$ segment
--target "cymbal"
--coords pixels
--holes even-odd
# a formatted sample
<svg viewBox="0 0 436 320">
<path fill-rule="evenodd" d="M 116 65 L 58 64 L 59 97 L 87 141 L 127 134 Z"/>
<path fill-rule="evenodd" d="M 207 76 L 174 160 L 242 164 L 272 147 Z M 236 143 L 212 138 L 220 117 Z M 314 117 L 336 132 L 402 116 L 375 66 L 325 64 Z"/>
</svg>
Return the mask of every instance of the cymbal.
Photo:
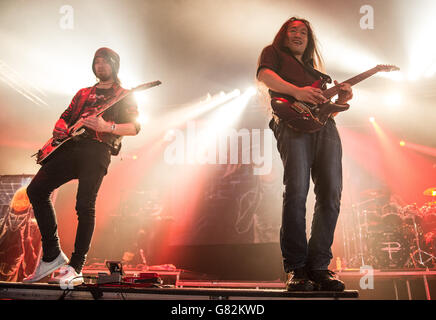
<svg viewBox="0 0 436 320">
<path fill-rule="evenodd" d="M 431 187 L 433 188 L 429 188 L 424 191 L 423 194 L 429 196 L 436 196 L 436 187 Z"/>
</svg>

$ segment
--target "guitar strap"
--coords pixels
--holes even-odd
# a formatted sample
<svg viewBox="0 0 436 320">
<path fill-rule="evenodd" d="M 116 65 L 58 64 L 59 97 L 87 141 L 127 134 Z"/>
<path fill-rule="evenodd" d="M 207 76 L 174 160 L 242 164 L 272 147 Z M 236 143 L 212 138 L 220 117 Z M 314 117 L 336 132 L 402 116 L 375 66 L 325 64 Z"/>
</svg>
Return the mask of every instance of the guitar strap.
<svg viewBox="0 0 436 320">
<path fill-rule="evenodd" d="M 317 78 L 320 78 L 327 83 L 331 83 L 332 81 L 331 77 L 328 75 L 321 72 L 317 70 L 311 66 L 307 65 L 303 65 L 304 68 L 313 75 Z"/>
<path fill-rule="evenodd" d="M 313 62 L 313 60 L 312 59 L 311 64 L 303 64 L 299 61 L 291 54 L 294 59 L 309 73 L 317 79 L 321 79 L 327 83 L 331 83 L 332 81 L 332 80 L 330 76 L 321 72 L 317 70 L 312 66 Z"/>
<path fill-rule="evenodd" d="M 321 79 L 327 83 L 331 83 L 332 81 L 331 77 L 328 75 L 321 72 L 317 70 L 313 67 L 313 60 L 309 61 L 309 64 L 304 64 L 299 61 L 292 53 L 289 49 L 290 48 L 285 47 L 284 50 L 286 52 L 290 55 L 291 55 L 294 60 L 298 63 L 309 73 L 316 79 Z"/>
</svg>

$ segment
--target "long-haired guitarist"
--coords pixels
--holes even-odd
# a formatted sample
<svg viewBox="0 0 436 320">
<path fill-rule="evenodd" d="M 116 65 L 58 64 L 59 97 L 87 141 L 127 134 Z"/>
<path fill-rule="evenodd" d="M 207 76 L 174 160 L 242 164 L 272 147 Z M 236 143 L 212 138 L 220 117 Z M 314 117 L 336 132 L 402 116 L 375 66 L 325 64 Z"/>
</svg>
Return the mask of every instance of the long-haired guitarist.
<svg viewBox="0 0 436 320">
<path fill-rule="evenodd" d="M 131 95 L 126 97 L 108 109 L 100 116 L 96 116 L 96 109 L 107 101 L 125 90 L 120 85 L 118 74 L 120 63 L 119 55 L 114 51 L 108 48 L 101 48 L 96 51 L 92 64 L 92 69 L 99 82 L 92 87 L 82 89 L 77 92 L 68 108 L 64 111 L 55 125 L 53 136 L 54 141 L 61 141 L 69 136 L 69 128 L 81 118 L 86 132 L 70 139 L 64 143 L 42 162 L 42 166 L 29 185 L 27 190 L 41 234 L 43 253 L 33 274 L 22 281 L 27 282 L 36 282 L 49 275 L 60 268 L 59 275 L 51 278 L 49 282 L 65 284 L 77 284 L 83 282 L 82 271 L 90 245 L 95 223 L 95 204 L 99 188 L 106 173 L 111 160 L 111 156 L 119 152 L 122 136 L 139 134 L 140 126 L 136 119 L 138 115 L 137 105 Z M 76 208 L 78 220 L 74 249 L 70 261 L 62 251 L 58 237 L 56 216 L 49 196 L 54 190 L 72 179 L 78 179 L 78 189 L 76 199 Z"/>
<path fill-rule="evenodd" d="M 280 238 L 284 269 L 288 275 L 286 286 L 289 291 L 307 291 L 316 290 L 343 291 L 345 286 L 328 267 L 332 258 L 331 246 L 339 213 L 342 188 L 342 153 L 341 142 L 334 120 L 331 116 L 325 125 L 317 132 L 307 133 L 296 130 L 274 115 L 269 124 L 277 140 L 277 146 L 284 165 L 284 183 L 285 187 Z M 311 85 L 321 78 L 329 78 L 322 71 L 322 60 L 316 45 L 316 39 L 310 24 L 307 20 L 294 17 L 285 22 L 277 34 L 272 44 L 264 48 L 258 61 L 257 78 L 269 89 L 270 97 L 291 96 L 300 101 L 315 105 L 325 103 L 326 99 L 322 94 L 322 88 L 317 88 Z M 306 231 L 306 203 L 311 174 L 315 186 L 316 202 L 310 238 L 307 242 Z M 336 105 L 346 104 L 352 97 L 351 87 L 347 84 L 341 84 Z"/>
</svg>

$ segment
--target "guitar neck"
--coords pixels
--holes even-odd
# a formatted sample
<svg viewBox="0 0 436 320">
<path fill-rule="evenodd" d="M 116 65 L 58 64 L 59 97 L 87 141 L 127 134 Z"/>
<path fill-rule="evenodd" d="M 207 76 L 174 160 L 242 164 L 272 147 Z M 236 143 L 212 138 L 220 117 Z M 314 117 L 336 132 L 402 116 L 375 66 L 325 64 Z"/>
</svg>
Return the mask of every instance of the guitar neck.
<svg viewBox="0 0 436 320">
<path fill-rule="evenodd" d="M 374 66 L 374 68 L 367 70 L 367 71 L 360 74 L 342 82 L 343 83 L 347 83 L 351 85 L 352 86 L 370 77 L 378 72 L 378 68 Z M 328 100 L 337 94 L 338 94 L 339 90 L 339 85 L 336 85 L 324 91 L 323 94 Z"/>
<path fill-rule="evenodd" d="M 114 105 L 116 103 L 124 98 L 128 95 L 134 92 L 143 90 L 157 86 L 161 84 L 161 81 L 157 80 L 159 81 L 155 81 L 143 84 L 129 90 L 124 90 L 119 94 L 115 96 L 104 105 L 100 107 L 100 111 L 97 113 L 97 117 L 103 113 L 108 109 Z"/>
</svg>

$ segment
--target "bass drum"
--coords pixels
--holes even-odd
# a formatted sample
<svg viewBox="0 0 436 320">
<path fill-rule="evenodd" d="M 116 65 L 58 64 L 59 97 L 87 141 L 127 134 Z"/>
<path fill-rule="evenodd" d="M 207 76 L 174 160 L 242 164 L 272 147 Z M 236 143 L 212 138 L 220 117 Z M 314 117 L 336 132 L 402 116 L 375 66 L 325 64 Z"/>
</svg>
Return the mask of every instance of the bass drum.
<svg viewBox="0 0 436 320">
<path fill-rule="evenodd" d="M 402 217 L 398 214 L 394 213 L 389 213 L 387 214 L 386 214 L 381 217 L 383 226 L 385 229 L 386 230 L 397 230 L 401 229 L 403 225 L 403 221 Z"/>
<path fill-rule="evenodd" d="M 371 243 L 372 254 L 375 258 L 375 267 L 381 269 L 397 269 L 405 267 L 406 264 L 410 256 L 410 244 L 411 238 L 408 232 L 404 233 L 402 229 L 394 232 L 381 232 L 372 236 Z"/>
<path fill-rule="evenodd" d="M 413 205 L 408 205 L 402 208 L 401 212 L 402 214 L 404 223 L 408 225 L 413 227 L 415 224 L 421 226 L 422 224 L 422 214 L 420 208 L 417 207 L 416 204 L 411 204 Z"/>
<path fill-rule="evenodd" d="M 383 231 L 392 232 L 399 232 L 403 226 L 403 221 L 400 209 L 397 205 L 393 204 L 386 204 L 382 209 L 381 222 L 382 228 L 383 226 Z"/>
</svg>

